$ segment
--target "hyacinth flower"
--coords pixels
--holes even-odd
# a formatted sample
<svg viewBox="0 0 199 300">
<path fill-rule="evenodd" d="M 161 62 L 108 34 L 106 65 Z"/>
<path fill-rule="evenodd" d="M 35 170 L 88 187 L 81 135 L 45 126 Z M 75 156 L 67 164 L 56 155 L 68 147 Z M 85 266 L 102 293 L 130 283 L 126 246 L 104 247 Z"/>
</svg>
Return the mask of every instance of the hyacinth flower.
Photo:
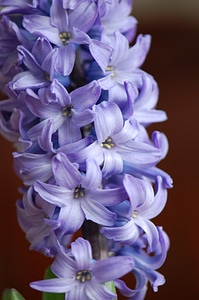
<svg viewBox="0 0 199 300">
<path fill-rule="evenodd" d="M 105 208 L 113 201 L 117 204 L 117 202 L 120 194 L 117 195 L 118 190 L 113 190 L 111 200 L 109 195 L 110 191 L 107 190 L 107 202 L 106 199 L 106 190 L 102 191 L 102 194 L 100 198 L 100 190 L 99 187 L 101 182 L 100 178 L 101 176 L 101 172 L 95 162 L 89 161 L 87 163 L 87 169 L 86 174 L 81 174 L 75 165 L 70 163 L 65 156 L 60 153 L 53 158 L 52 166 L 54 175 L 57 185 L 48 184 L 36 181 L 34 187 L 41 197 L 50 203 L 61 207 L 61 218 L 68 221 L 64 224 L 66 233 L 75 233 L 80 228 L 83 223 L 85 218 L 99 224 L 105 223 L 109 226 L 114 223 L 114 218 L 115 214 Z M 102 203 L 99 199 L 102 198 Z"/>
<path fill-rule="evenodd" d="M 105 283 L 113 280 L 124 275 L 133 268 L 134 262 L 130 256 L 124 256 L 112 257 L 98 261 L 93 261 L 91 247 L 88 241 L 81 238 L 78 238 L 75 242 L 71 243 L 71 250 L 64 252 L 63 248 L 60 248 L 51 267 L 52 271 L 58 277 L 56 278 L 31 283 L 32 287 L 38 290 L 43 291 L 59 293 L 61 292 L 65 293 L 65 299 L 116 299 L 116 295 L 109 290 L 104 284 Z"/>
<path fill-rule="evenodd" d="M 80 140 L 82 136 L 81 133 L 80 128 L 91 123 L 94 119 L 95 114 L 90 108 L 96 103 L 99 97 L 100 93 L 100 88 L 98 84 L 94 81 L 84 86 L 77 89 L 69 94 L 63 86 L 56 80 L 54 80 L 49 89 L 40 89 L 38 93 L 39 97 L 30 90 L 27 91 L 27 96 L 25 100 L 27 106 L 33 114 L 44 120 L 32 127 L 28 133 L 31 139 L 33 139 L 39 135 L 46 122 L 50 119 L 53 119 L 53 133 L 58 131 L 58 138 L 60 146 Z"/>
<path fill-rule="evenodd" d="M 76 45 L 81 44 L 88 44 L 92 55 L 103 66 L 102 60 L 106 57 L 107 52 L 110 56 L 111 48 L 97 41 L 90 39 L 87 33 L 94 23 L 98 13 L 97 6 L 93 1 L 89 0 L 85 1 L 81 1 L 80 5 L 75 8 L 77 9 L 71 10 L 69 14 L 66 8 L 63 7 L 62 1 L 54 0 L 51 7 L 50 17 L 39 15 L 28 15 L 24 18 L 23 25 L 28 31 L 36 35 L 47 37 L 50 42 L 58 47 L 54 48 L 49 54 L 54 66 L 56 72 L 64 76 L 70 74 L 74 66 L 75 60 Z M 63 58 L 65 62 L 63 65 Z M 98 56 L 95 56 L 97 52 Z"/>
<path fill-rule="evenodd" d="M 112 3 L 112 5 L 109 5 L 108 1 L 103 4 L 100 13 L 100 17 L 103 34 L 103 41 L 107 35 L 107 40 L 111 38 L 114 34 L 117 31 L 121 32 L 129 41 L 130 42 L 132 41 L 136 33 L 137 21 L 134 17 L 130 15 L 131 13 L 132 8 L 131 1 L 125 1 L 122 3 L 118 0 L 117 0 Z"/>
<path fill-rule="evenodd" d="M 152 254 L 145 251 L 148 246 L 148 244 L 144 234 L 142 234 L 134 245 L 128 246 L 124 246 L 112 245 L 112 251 L 114 250 L 117 255 L 128 255 L 134 258 L 135 267 L 132 271 L 136 279 L 136 286 L 134 290 L 131 290 L 124 282 L 117 278 L 114 282 L 117 287 L 127 299 L 144 299 L 145 295 L 146 295 L 148 282 L 150 283 L 154 291 L 158 291 L 158 287 L 164 284 L 165 280 L 164 276 L 155 270 L 162 266 L 165 261 L 168 249 L 170 245 L 169 239 L 167 235 L 161 227 L 157 227 L 158 235 L 158 244 L 156 250 Z"/>
<path fill-rule="evenodd" d="M 4 90 L 6 85 L 13 77 L 15 75 L 22 71 L 21 67 L 18 64 L 18 57 L 17 46 L 21 44 L 25 44 L 28 48 L 28 44 L 30 47 L 31 41 L 29 44 L 26 37 L 23 34 L 22 30 L 20 30 L 16 24 L 10 20 L 7 16 L 3 15 L 0 20 L 0 41 L 1 45 L 0 64 L 1 69 L 0 72 L 1 76 L 0 77 L 0 84 L 1 90 Z"/>
<path fill-rule="evenodd" d="M 34 44 L 31 52 L 24 47 L 20 45 L 17 47 L 18 53 L 19 58 L 18 59 L 21 66 L 24 65 L 24 71 L 16 74 L 10 84 L 12 89 L 16 91 L 24 90 L 28 88 L 32 88 L 36 89 L 49 86 L 50 84 L 50 77 L 49 75 L 50 71 L 47 67 L 45 70 L 45 60 L 47 55 L 52 49 L 52 47 L 48 41 L 43 38 L 38 38 Z"/>
<path fill-rule="evenodd" d="M 168 154 L 168 142 L 165 134 L 156 130 L 149 135 L 148 126 L 153 123 L 165 121 L 168 117 L 164 111 L 156 109 L 159 93 L 158 85 L 155 79 L 141 68 L 151 45 L 151 35 L 140 34 L 136 37 L 137 20 L 131 15 L 133 0 L 33 0 L 8 1 L 0 0 L 0 87 L 5 99 L 0 102 L 0 133 L 14 145 L 13 155 L 15 172 L 22 181 L 22 199 L 18 199 L 16 206 L 18 223 L 25 234 L 31 249 L 51 258 L 53 263 L 43 280 L 33 281 L 30 286 L 44 293 L 45 300 L 59 297 L 72 300 L 117 299 L 117 289 L 126 299 L 139 300 L 144 299 L 149 283 L 155 292 L 165 283 L 165 277 L 156 270 L 165 262 L 170 241 L 162 228 L 152 221 L 164 209 L 167 199 L 167 189 L 172 187 L 172 179 L 166 172 L 158 167 L 158 163 Z M 127 286 L 120 278 L 129 273 L 134 276 L 136 284 Z M 4 300 L 9 300 L 10 294 L 6 292 Z"/>
<path fill-rule="evenodd" d="M 42 198 L 35 194 L 31 186 L 23 196 L 23 201 L 17 201 L 17 209 L 18 221 L 21 227 L 26 234 L 26 238 L 30 243 L 30 248 L 40 252 L 48 256 L 52 256 L 52 257 L 56 254 L 58 246 L 58 241 L 57 237 L 56 232 L 61 225 L 61 222 L 58 220 L 59 210 L 55 205 L 46 202 Z"/>
<path fill-rule="evenodd" d="M 134 177 L 129 174 L 125 175 L 123 180 L 124 186 L 129 197 L 129 201 L 124 201 L 120 204 L 115 207 L 113 206 L 111 210 L 117 213 L 118 217 L 115 223 L 115 227 L 102 227 L 101 232 L 107 237 L 116 241 L 122 242 L 124 244 L 133 244 L 138 238 L 140 234 L 140 229 L 145 232 L 148 242 L 149 246 L 148 251 L 151 252 L 157 247 L 158 238 L 158 234 L 157 230 L 155 226 L 149 219 L 156 217 L 163 209 L 166 203 L 167 196 L 167 192 L 162 182 L 161 177 L 157 178 L 157 183 L 156 181 L 157 189 L 156 193 L 154 197 L 154 192 L 150 183 Z"/>
</svg>

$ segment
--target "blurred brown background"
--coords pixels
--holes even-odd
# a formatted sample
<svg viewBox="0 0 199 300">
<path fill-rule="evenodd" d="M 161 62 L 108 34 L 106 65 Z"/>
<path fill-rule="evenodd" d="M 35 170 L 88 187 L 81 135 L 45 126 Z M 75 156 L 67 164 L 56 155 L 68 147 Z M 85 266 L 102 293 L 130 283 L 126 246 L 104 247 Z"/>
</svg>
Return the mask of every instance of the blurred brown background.
<svg viewBox="0 0 199 300">
<path fill-rule="evenodd" d="M 136 0 L 134 4 L 133 15 L 139 20 L 138 33 L 150 33 L 152 37 L 152 47 L 143 68 L 155 77 L 159 84 L 160 94 L 158 108 L 167 111 L 169 121 L 155 125 L 152 129 L 165 132 L 168 137 L 170 145 L 170 150 L 167 157 L 160 165 L 163 169 L 170 173 L 174 180 L 174 188 L 169 191 L 168 203 L 164 211 L 154 222 L 158 225 L 162 225 L 170 236 L 171 244 L 166 263 L 159 271 L 165 275 L 167 281 L 165 285 L 159 288 L 159 293 L 152 293 L 150 286 L 146 299 L 153 300 L 179 299 L 184 300 L 190 299 L 195 300 L 199 299 L 198 273 L 199 267 L 199 202 L 198 198 L 199 190 L 199 156 L 199 74 L 199 22 L 198 18 L 199 2 L 193 0 L 183 3 L 178 0 L 161 2 L 157 0 Z M 35 252 L 28 250 L 29 245 L 25 238 L 16 221 L 15 202 L 19 195 L 16 191 L 21 184 L 12 171 L 12 146 L 2 138 L 0 138 L 0 174 L 1 208 L 0 226 L 1 234 L 0 261 L 0 292 L 6 287 L 14 287 L 22 293 L 27 300 L 41 299 L 40 293 L 33 291 L 29 288 L 29 282 L 35 280 L 42 279 L 45 267 L 50 264 L 50 260 Z"/>
</svg>

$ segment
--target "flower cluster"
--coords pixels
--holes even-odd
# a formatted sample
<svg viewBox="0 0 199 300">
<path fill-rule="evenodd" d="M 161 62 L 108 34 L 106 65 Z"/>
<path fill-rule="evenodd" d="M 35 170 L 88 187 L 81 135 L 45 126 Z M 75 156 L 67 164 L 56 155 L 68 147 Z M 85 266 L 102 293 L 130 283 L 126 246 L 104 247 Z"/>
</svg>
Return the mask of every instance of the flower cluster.
<svg viewBox="0 0 199 300">
<path fill-rule="evenodd" d="M 0 0 L 0 89 L 7 99 L 0 102 L 0 133 L 15 145 L 14 160 L 14 169 L 23 182 L 22 199 L 17 201 L 17 214 L 19 223 L 30 244 L 31 248 L 55 259 L 50 267 L 57 278 L 30 283 L 32 287 L 41 291 L 65 293 L 65 299 L 116 299 L 116 295 L 106 286 L 107 282 L 112 281 L 124 296 L 130 299 L 144 299 L 149 281 L 155 292 L 164 282 L 164 276 L 155 270 L 164 263 L 169 245 L 168 237 L 161 227 L 155 225 L 151 220 L 163 210 L 167 199 L 167 189 L 172 187 L 172 181 L 169 175 L 156 166 L 164 158 L 168 150 L 167 137 L 162 133 L 155 130 L 150 137 L 146 127 L 152 123 L 164 121 L 167 117 L 164 111 L 155 109 L 158 99 L 158 87 L 155 79 L 141 68 L 150 47 L 151 37 L 147 35 L 136 35 L 137 20 L 131 15 L 132 0 L 31 0 L 11 1 Z M 83 227 L 86 221 L 99 226 L 101 235 L 106 238 L 108 251 L 105 259 L 97 260 L 92 258 L 92 244 L 85 234 L 72 242 L 73 234 Z M 131 271 L 136 278 L 136 286 L 130 288 L 119 278 Z"/>
</svg>

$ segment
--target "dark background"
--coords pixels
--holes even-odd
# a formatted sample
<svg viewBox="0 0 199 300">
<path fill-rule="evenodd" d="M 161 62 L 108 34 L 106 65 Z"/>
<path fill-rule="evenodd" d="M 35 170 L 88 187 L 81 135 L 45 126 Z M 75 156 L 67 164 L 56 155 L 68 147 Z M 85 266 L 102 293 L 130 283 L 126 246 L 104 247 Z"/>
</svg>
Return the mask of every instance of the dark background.
<svg viewBox="0 0 199 300">
<path fill-rule="evenodd" d="M 159 293 L 153 293 L 150 286 L 146 300 L 160 299 L 158 300 L 179 299 L 183 300 L 192 299 L 199 299 L 198 273 L 199 267 L 199 219 L 198 215 L 199 207 L 199 177 L 198 173 L 199 165 L 199 99 L 198 95 L 199 81 L 199 26 L 182 18 L 173 17 L 162 19 L 145 19 L 139 10 L 138 15 L 134 14 L 139 21 L 138 28 L 138 33 L 150 33 L 152 37 L 152 46 L 143 68 L 155 77 L 159 84 L 160 94 L 158 108 L 166 111 L 168 115 L 168 121 L 154 125 L 151 130 L 163 131 L 169 137 L 170 149 L 166 159 L 159 165 L 174 178 L 174 188 L 169 191 L 168 203 L 163 212 L 154 221 L 156 225 L 161 225 L 169 235 L 171 241 L 171 245 L 166 262 L 159 271 L 165 275 L 167 281 L 165 285 L 159 288 Z M 0 176 L 1 206 L 0 228 L 1 232 L 0 261 L 0 292 L 6 287 L 14 287 L 23 294 L 26 300 L 42 299 L 40 293 L 29 289 L 29 281 L 42 279 L 45 267 L 52 262 L 38 253 L 28 250 L 29 245 L 25 238 L 16 221 L 15 202 L 19 195 L 17 190 L 21 183 L 15 176 L 12 169 L 12 157 L 11 152 L 14 150 L 10 144 L 0 137 Z"/>
</svg>

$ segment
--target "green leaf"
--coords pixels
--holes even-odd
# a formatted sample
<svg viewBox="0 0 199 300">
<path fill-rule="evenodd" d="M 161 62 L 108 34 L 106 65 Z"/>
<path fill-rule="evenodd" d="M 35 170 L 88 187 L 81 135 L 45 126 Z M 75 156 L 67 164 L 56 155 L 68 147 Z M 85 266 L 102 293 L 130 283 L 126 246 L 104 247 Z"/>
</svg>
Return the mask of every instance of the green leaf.
<svg viewBox="0 0 199 300">
<path fill-rule="evenodd" d="M 25 300 L 25 299 L 18 291 L 13 288 L 12 289 L 8 289 L 4 290 L 2 297 L 2 300 Z"/>
<path fill-rule="evenodd" d="M 110 289 L 113 293 L 117 294 L 116 291 L 115 285 L 113 281 L 108 281 L 110 282 L 106 282 L 105 285 L 108 289 L 109 287 L 109 291 Z"/>
<path fill-rule="evenodd" d="M 57 294 L 59 293 L 50 293 L 44 292 L 42 296 L 42 300 L 64 300 L 65 298 L 65 294 L 63 293 Z M 44 278 L 47 279 L 56 278 L 55 274 L 51 271 L 50 267 L 48 267 L 45 272 Z M 5 300 L 7 300 L 6 298 Z"/>
</svg>

